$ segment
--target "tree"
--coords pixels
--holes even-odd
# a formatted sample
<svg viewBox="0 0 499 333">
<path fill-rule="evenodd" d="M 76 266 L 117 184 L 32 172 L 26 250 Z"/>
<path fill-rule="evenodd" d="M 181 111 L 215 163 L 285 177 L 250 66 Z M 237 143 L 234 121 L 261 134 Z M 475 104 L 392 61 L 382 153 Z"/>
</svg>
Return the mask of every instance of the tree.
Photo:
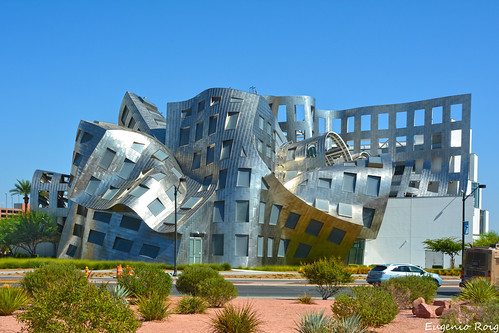
<svg viewBox="0 0 499 333">
<path fill-rule="evenodd" d="M 307 280 L 308 278 L 310 284 L 316 284 L 319 292 L 324 300 L 334 295 L 339 290 L 342 283 L 354 282 L 350 272 L 346 268 L 340 261 L 339 259 L 331 258 L 322 258 L 314 262 L 300 267 L 300 272 Z"/>
<path fill-rule="evenodd" d="M 55 241 L 58 234 L 58 229 L 57 224 L 54 219 L 50 216 L 41 212 L 34 211 L 20 215 L 15 215 L 2 220 L 2 224 L 6 224 L 2 228 L 2 234 L 0 241 L 3 245 L 14 246 L 24 249 L 32 257 L 36 256 L 36 251 L 37 245 L 43 242 Z"/>
<path fill-rule="evenodd" d="M 480 234 L 478 239 L 473 242 L 474 247 L 475 246 L 488 246 L 491 244 L 499 243 L 499 235 L 497 232 L 493 231 L 488 231 L 490 232 Z"/>
<path fill-rule="evenodd" d="M 453 237 L 446 237 L 448 238 L 443 238 L 431 240 L 432 239 L 427 239 L 422 243 L 425 244 L 425 249 L 430 250 L 437 252 L 441 252 L 450 256 L 450 268 L 454 268 L 455 256 L 461 251 L 462 247 L 462 243 L 457 238 Z"/>
<path fill-rule="evenodd" d="M 25 206 L 25 211 L 26 213 L 29 202 L 29 197 L 31 190 L 31 182 L 28 180 L 21 180 L 17 179 L 17 183 L 14 188 L 9 191 L 13 197 L 13 195 L 22 195 L 24 200 Z"/>
</svg>

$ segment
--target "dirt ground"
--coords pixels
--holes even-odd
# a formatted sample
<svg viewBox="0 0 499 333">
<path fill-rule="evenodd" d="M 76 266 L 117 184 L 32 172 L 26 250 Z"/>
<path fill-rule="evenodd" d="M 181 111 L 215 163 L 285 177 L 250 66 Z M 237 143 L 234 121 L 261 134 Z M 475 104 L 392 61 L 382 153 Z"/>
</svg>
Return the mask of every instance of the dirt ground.
<svg viewBox="0 0 499 333">
<path fill-rule="evenodd" d="M 299 314 L 303 314 L 311 312 L 320 312 L 324 311 L 327 316 L 331 314 L 330 306 L 334 300 L 314 300 L 315 304 L 309 305 L 296 303 L 298 301 L 291 299 L 263 299 L 237 298 L 231 302 L 235 305 L 243 305 L 249 302 L 259 314 L 263 324 L 261 328 L 264 333 L 289 333 L 294 332 L 295 323 L 299 321 Z M 143 322 L 141 327 L 138 330 L 139 333 L 160 333 L 164 332 L 179 333 L 188 333 L 192 332 L 199 333 L 210 331 L 210 320 L 216 311 L 220 311 L 220 309 L 208 309 L 207 313 L 192 315 L 172 314 L 161 321 L 155 321 Z M 404 310 L 398 314 L 396 318 L 390 324 L 383 327 L 372 330 L 373 332 L 384 333 L 396 333 L 403 332 L 408 333 L 415 332 L 441 332 L 438 329 L 432 330 L 432 325 L 438 325 L 438 319 L 429 319 L 417 318 L 413 316 L 411 310 Z M 0 317 L 0 332 L 20 332 L 22 327 L 16 320 L 15 315 Z M 174 309 L 179 297 L 170 297 L 171 304 L 170 309 Z"/>
</svg>

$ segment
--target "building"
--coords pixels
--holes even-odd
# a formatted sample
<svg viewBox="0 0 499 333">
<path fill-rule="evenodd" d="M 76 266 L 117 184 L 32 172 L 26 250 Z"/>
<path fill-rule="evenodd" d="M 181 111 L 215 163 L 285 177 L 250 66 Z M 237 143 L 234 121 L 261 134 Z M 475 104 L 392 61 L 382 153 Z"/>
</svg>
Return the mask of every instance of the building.
<svg viewBox="0 0 499 333">
<path fill-rule="evenodd" d="M 63 230 L 57 254 L 59 258 L 122 259 L 173 262 L 175 235 L 179 263 L 215 262 L 245 267 L 268 264 L 296 264 L 323 256 L 337 256 L 359 263 L 402 261 L 425 265 L 425 253 L 420 241 L 440 235 L 460 237 L 460 194 L 477 185 L 477 157 L 471 153 L 471 95 L 461 95 L 409 103 L 367 107 L 339 111 L 318 109 L 311 96 L 266 96 L 229 89 L 207 89 L 190 100 L 168 104 L 166 119 L 152 102 L 129 92 L 125 94 L 116 124 L 81 121 L 77 133 L 71 173 L 66 175 L 37 170 L 32 181 L 32 202 L 58 216 Z M 472 231 L 469 236 L 488 229 L 487 212 L 480 210 L 479 190 L 467 211 Z"/>
</svg>

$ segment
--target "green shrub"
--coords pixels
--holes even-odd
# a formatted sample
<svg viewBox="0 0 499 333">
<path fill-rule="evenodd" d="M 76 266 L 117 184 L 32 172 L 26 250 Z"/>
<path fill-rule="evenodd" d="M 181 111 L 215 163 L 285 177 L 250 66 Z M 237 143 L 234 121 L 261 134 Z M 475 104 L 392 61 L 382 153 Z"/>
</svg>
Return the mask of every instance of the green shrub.
<svg viewBox="0 0 499 333">
<path fill-rule="evenodd" d="M 145 321 L 157 320 L 161 320 L 168 315 L 169 304 L 165 302 L 165 299 L 161 295 L 157 294 L 153 294 L 150 298 L 143 297 L 139 298 L 138 305 L 138 310 L 142 315 Z"/>
<path fill-rule="evenodd" d="M 107 285 L 107 288 L 111 296 L 115 298 L 115 300 L 120 301 L 125 304 L 129 303 L 127 299 L 127 298 L 131 297 L 131 292 L 125 287 L 118 284 L 113 286 Z"/>
<path fill-rule="evenodd" d="M 367 327 L 363 323 L 360 316 L 354 315 L 349 317 L 339 318 L 334 321 L 332 327 L 331 332 L 338 333 L 362 333 L 366 332 Z"/>
<path fill-rule="evenodd" d="M 346 318 L 354 315 L 358 315 L 365 326 L 379 327 L 392 321 L 398 313 L 397 305 L 393 299 L 392 295 L 387 291 L 381 288 L 377 288 L 368 286 L 356 286 L 351 288 L 352 296 L 347 294 L 341 294 L 335 297 L 335 301 L 331 306 L 332 312 L 339 318 Z"/>
<path fill-rule="evenodd" d="M 313 300 L 311 295 L 306 293 L 303 294 L 298 297 L 298 302 L 302 304 L 315 304 L 315 302 Z"/>
<path fill-rule="evenodd" d="M 201 281 L 199 285 L 199 296 L 203 298 L 209 305 L 211 307 L 221 307 L 229 301 L 237 297 L 237 290 L 235 286 L 230 281 L 226 281 L 223 277 L 220 276 L 216 278 L 211 278 Z"/>
<path fill-rule="evenodd" d="M 407 287 L 394 284 L 383 285 L 383 289 L 389 292 L 392 296 L 399 310 L 406 309 L 411 309 L 413 305 L 412 301 L 411 300 L 411 291 Z"/>
<path fill-rule="evenodd" d="M 327 333 L 331 332 L 334 320 L 330 317 L 324 316 L 324 311 L 320 313 L 316 312 L 307 313 L 303 315 L 299 315 L 300 320 L 296 325 L 295 331 L 302 333 Z"/>
<path fill-rule="evenodd" d="M 205 280 L 212 278 L 216 278 L 220 277 L 219 273 L 215 270 L 206 266 L 192 265 L 190 266 L 186 266 L 182 273 L 177 277 L 176 287 L 179 292 L 183 294 L 188 294 L 192 296 L 199 296 L 199 291 L 200 283 Z"/>
<path fill-rule="evenodd" d="M 258 332 L 259 328 L 262 323 L 257 312 L 253 310 L 251 305 L 249 303 L 241 307 L 237 307 L 229 304 L 223 309 L 216 312 L 214 317 L 211 320 L 211 328 L 213 333 L 249 333 Z"/>
<path fill-rule="evenodd" d="M 71 280 L 80 281 L 81 278 L 86 278 L 83 272 L 74 265 L 70 264 L 65 264 L 51 263 L 40 266 L 31 272 L 26 272 L 20 283 L 21 287 L 31 296 L 35 295 L 39 291 L 45 290 L 53 284 L 61 281 L 62 280 Z"/>
<path fill-rule="evenodd" d="M 181 298 L 181 299 L 178 303 L 177 308 L 177 312 L 183 314 L 187 314 L 204 313 L 208 306 L 207 304 L 202 298 L 194 296 L 185 296 Z"/>
<path fill-rule="evenodd" d="M 0 316 L 4 316 L 12 314 L 15 311 L 21 308 L 27 304 L 29 300 L 27 294 L 21 288 L 9 287 L 8 286 L 0 288 Z"/>
<path fill-rule="evenodd" d="M 471 309 L 466 306 L 461 306 L 460 311 L 452 311 L 442 316 L 439 325 L 445 328 L 445 332 L 454 333 L 497 332 L 497 326 L 499 322 L 499 303 L 494 302 L 492 303 L 483 303 L 472 307 Z"/>
<path fill-rule="evenodd" d="M 301 266 L 300 272 L 307 280 L 308 278 L 310 284 L 316 284 L 319 292 L 324 300 L 332 296 L 337 293 L 342 283 L 354 282 L 351 274 L 339 260 L 334 258 L 322 258 L 312 263 Z"/>
<path fill-rule="evenodd" d="M 490 280 L 482 278 L 474 278 L 465 283 L 461 293 L 459 294 L 458 298 L 461 300 L 465 300 L 469 301 L 473 303 L 486 303 L 495 301 L 499 299 L 499 294 L 497 290 Z"/>
<path fill-rule="evenodd" d="M 411 303 L 416 299 L 420 297 L 424 298 L 426 303 L 430 303 L 435 295 L 438 287 L 434 280 L 430 277 L 426 276 L 407 276 L 405 277 L 400 277 L 392 278 L 388 280 L 381 283 L 381 288 L 393 292 L 398 289 L 399 293 L 395 292 L 395 296 L 399 294 L 405 290 L 409 290 L 410 293 L 408 302 Z"/>
<path fill-rule="evenodd" d="M 100 288 L 88 283 L 84 275 L 77 278 L 65 278 L 50 284 L 46 289 L 38 289 L 34 296 L 33 305 L 18 315 L 18 320 L 24 323 L 28 331 L 36 332 L 135 332 L 140 325 L 133 311 L 126 305 L 115 300 L 105 288 Z"/>
<path fill-rule="evenodd" d="M 118 278 L 118 283 L 130 291 L 135 298 L 146 297 L 150 297 L 154 294 L 157 294 L 164 299 L 170 294 L 172 285 L 172 278 L 160 268 L 150 265 L 141 265 L 139 264 L 132 268 L 125 268 L 123 271 L 123 276 Z M 131 270 L 133 274 L 130 274 Z"/>
</svg>

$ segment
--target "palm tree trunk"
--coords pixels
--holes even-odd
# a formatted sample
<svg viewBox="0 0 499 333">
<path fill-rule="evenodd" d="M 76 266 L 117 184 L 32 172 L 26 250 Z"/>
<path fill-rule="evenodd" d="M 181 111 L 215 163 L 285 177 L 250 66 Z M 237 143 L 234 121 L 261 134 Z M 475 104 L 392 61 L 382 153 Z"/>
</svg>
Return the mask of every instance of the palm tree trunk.
<svg viewBox="0 0 499 333">
<path fill-rule="evenodd" d="M 24 215 L 26 213 L 27 213 L 28 206 L 29 202 L 29 198 L 26 194 L 23 199 L 24 199 L 25 206 L 23 210 Z"/>
</svg>

